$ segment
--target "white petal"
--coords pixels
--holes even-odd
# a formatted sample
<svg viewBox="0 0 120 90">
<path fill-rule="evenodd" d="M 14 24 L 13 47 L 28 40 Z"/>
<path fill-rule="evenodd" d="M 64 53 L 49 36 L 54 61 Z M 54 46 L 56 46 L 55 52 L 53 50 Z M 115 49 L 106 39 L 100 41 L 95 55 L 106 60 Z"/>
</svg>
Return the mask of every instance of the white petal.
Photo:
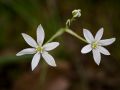
<svg viewBox="0 0 120 90">
<path fill-rule="evenodd" d="M 106 48 L 99 46 L 99 50 L 102 54 L 106 55 L 110 55 L 110 53 Z"/>
<path fill-rule="evenodd" d="M 112 39 L 107 39 L 101 40 L 99 41 L 100 45 L 105 46 L 109 45 L 115 42 L 116 38 L 110 38 Z"/>
<path fill-rule="evenodd" d="M 92 34 L 89 30 L 85 29 L 83 29 L 83 33 L 85 38 L 88 42 L 88 43 L 92 43 L 94 40 L 94 38 Z"/>
<path fill-rule="evenodd" d="M 101 29 L 98 29 L 100 30 L 96 33 L 95 40 L 99 41 L 102 37 L 103 35 L 103 31 L 104 31 L 102 27 Z"/>
<path fill-rule="evenodd" d="M 43 53 L 42 54 L 42 55 L 46 62 L 51 66 L 55 67 L 56 65 L 54 58 L 49 54 L 47 53 L 49 52 L 45 52 Z"/>
<path fill-rule="evenodd" d="M 84 46 L 81 51 L 83 54 L 86 53 L 88 53 L 92 50 L 91 45 L 92 44 L 87 44 L 89 45 Z"/>
<path fill-rule="evenodd" d="M 36 41 L 30 36 L 24 33 L 22 33 L 22 35 L 25 41 L 32 47 L 36 47 L 37 45 Z"/>
<path fill-rule="evenodd" d="M 96 64 L 99 65 L 101 60 L 101 56 L 99 50 L 98 49 L 94 49 L 92 50 L 93 54 L 93 57 Z"/>
<path fill-rule="evenodd" d="M 20 56 L 26 54 L 33 54 L 37 51 L 33 48 L 26 48 L 28 49 L 24 49 L 17 53 L 16 56 Z"/>
<path fill-rule="evenodd" d="M 58 45 L 59 47 L 59 43 L 57 42 L 50 42 L 52 43 L 48 43 L 43 46 L 43 48 L 47 51 L 48 51 L 55 49 Z"/>
<path fill-rule="evenodd" d="M 44 40 L 45 34 L 42 26 L 40 25 L 42 24 L 40 24 L 37 29 L 37 43 L 40 45 L 42 45 Z"/>
<path fill-rule="evenodd" d="M 36 53 L 33 57 L 31 64 L 32 71 L 35 69 L 38 64 L 40 60 L 41 55 L 40 55 L 39 51 L 38 53 Z"/>
</svg>

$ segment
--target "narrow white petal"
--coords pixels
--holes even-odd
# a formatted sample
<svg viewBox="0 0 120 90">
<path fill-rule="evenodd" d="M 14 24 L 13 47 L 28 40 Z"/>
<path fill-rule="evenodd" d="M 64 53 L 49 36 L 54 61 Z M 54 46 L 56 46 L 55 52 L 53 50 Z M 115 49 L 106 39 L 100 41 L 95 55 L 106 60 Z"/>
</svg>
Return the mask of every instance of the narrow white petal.
<svg viewBox="0 0 120 90">
<path fill-rule="evenodd" d="M 43 48 L 47 51 L 48 51 L 55 49 L 58 45 L 59 47 L 59 43 L 57 42 L 50 42 L 52 43 L 48 43 L 43 46 Z"/>
<path fill-rule="evenodd" d="M 112 39 L 107 39 L 101 40 L 99 41 L 100 45 L 105 46 L 109 45 L 115 42 L 116 38 L 110 38 Z"/>
<path fill-rule="evenodd" d="M 27 54 L 33 54 L 37 51 L 33 48 L 27 48 L 25 49 L 24 49 L 17 53 L 16 56 L 19 56 Z"/>
<path fill-rule="evenodd" d="M 99 50 L 98 49 L 94 49 L 92 50 L 93 54 L 93 57 L 96 64 L 99 65 L 101 60 L 101 56 Z"/>
<path fill-rule="evenodd" d="M 40 24 L 37 29 L 37 43 L 40 45 L 42 45 L 44 40 L 45 34 L 42 26 L 40 25 L 42 24 Z"/>
<path fill-rule="evenodd" d="M 31 64 L 32 71 L 35 69 L 38 64 L 40 60 L 41 55 L 40 55 L 39 51 L 38 53 L 36 53 L 33 57 Z"/>
<path fill-rule="evenodd" d="M 37 45 L 36 41 L 30 36 L 24 33 L 22 33 L 22 35 L 25 41 L 32 47 L 36 47 Z"/>
<path fill-rule="evenodd" d="M 100 29 L 99 30 L 96 34 L 95 36 L 95 40 L 99 41 L 101 38 L 102 38 L 104 29 L 102 28 Z"/>
<path fill-rule="evenodd" d="M 88 42 L 89 43 L 93 42 L 94 40 L 94 38 L 92 34 L 89 30 L 85 29 L 83 29 L 83 33 L 85 38 Z"/>
<path fill-rule="evenodd" d="M 88 53 L 92 50 L 91 45 L 92 44 L 87 44 L 89 45 L 84 46 L 81 51 L 81 53 L 84 53 L 82 54 L 87 53 Z"/>
<path fill-rule="evenodd" d="M 110 53 L 106 48 L 99 46 L 99 50 L 102 54 L 106 55 L 110 55 Z"/>
<path fill-rule="evenodd" d="M 55 67 L 56 65 L 54 58 L 49 54 L 47 53 L 49 52 L 45 52 L 43 53 L 42 54 L 42 55 L 46 62 L 51 66 Z"/>
</svg>

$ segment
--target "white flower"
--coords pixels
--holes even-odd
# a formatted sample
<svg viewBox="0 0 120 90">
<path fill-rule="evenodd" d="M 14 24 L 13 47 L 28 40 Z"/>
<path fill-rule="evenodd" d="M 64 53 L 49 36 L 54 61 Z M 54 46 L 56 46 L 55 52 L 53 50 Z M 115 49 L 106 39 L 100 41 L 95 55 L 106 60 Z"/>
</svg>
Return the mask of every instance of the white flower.
<svg viewBox="0 0 120 90">
<path fill-rule="evenodd" d="M 83 33 L 85 38 L 88 43 L 88 45 L 84 46 L 81 51 L 83 54 L 88 53 L 91 51 L 92 51 L 93 55 L 93 57 L 95 61 L 96 64 L 99 65 L 101 60 L 101 53 L 105 55 L 110 55 L 109 51 L 105 48 L 102 46 L 106 46 L 112 44 L 114 41 L 115 43 L 115 40 L 117 39 L 113 38 L 108 39 L 100 40 L 101 39 L 103 35 L 103 31 L 104 31 L 102 27 L 97 33 L 96 32 L 95 39 L 89 30 L 85 29 L 83 29 Z"/>
<path fill-rule="evenodd" d="M 82 16 L 81 15 L 81 10 L 79 9 L 75 10 L 74 11 L 73 9 L 72 14 L 74 18 Z"/>
<path fill-rule="evenodd" d="M 37 35 L 37 42 L 30 36 L 24 33 L 22 33 L 22 35 L 24 39 L 27 43 L 28 44 L 33 48 L 28 48 L 24 49 L 16 54 L 18 56 L 20 56 L 26 54 L 35 54 L 33 57 L 31 64 L 32 70 L 34 70 L 38 64 L 41 57 L 41 55 L 50 66 L 54 66 L 55 68 L 56 64 L 54 58 L 47 52 L 54 49 L 60 44 L 58 42 L 54 42 L 48 43 L 42 46 L 44 40 L 45 34 L 43 29 L 41 25 L 39 25 L 37 29 L 37 33 L 36 31 Z"/>
</svg>

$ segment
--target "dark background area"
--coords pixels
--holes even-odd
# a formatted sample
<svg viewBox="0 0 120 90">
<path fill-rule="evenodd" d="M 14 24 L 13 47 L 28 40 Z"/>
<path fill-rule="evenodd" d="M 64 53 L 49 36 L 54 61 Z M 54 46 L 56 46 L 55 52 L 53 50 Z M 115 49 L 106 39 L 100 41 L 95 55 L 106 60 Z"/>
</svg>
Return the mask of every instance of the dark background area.
<svg viewBox="0 0 120 90">
<path fill-rule="evenodd" d="M 44 79 L 43 90 L 120 90 L 120 21 L 120 0 L 0 0 L 0 90 L 41 90 L 40 81 L 41 81 L 40 77 L 44 68 L 43 63 L 46 64 L 44 60 L 41 60 L 38 67 L 32 72 L 31 69 L 31 63 L 32 57 L 31 55 L 27 55 L 20 57 L 16 57 L 15 54 L 19 51 L 26 47 L 29 47 L 22 38 L 21 33 L 26 33 L 30 35 L 36 39 L 36 29 L 39 24 L 43 24 L 42 25 L 45 31 L 46 35 L 45 41 L 47 41 L 53 34 L 59 30 L 59 28 L 64 27 L 65 23 L 68 18 L 72 17 L 71 12 L 75 9 L 81 9 L 81 13 L 82 13 L 81 17 L 72 23 L 71 29 L 83 37 L 82 31 L 83 27 L 89 29 L 94 34 L 102 27 L 104 27 L 104 34 L 103 38 L 107 38 L 116 37 L 117 39 L 115 43 L 107 47 L 112 55 L 110 56 L 106 56 L 102 55 L 102 58 L 100 66 L 97 66 L 94 61 L 91 53 L 85 55 L 81 54 L 81 48 L 86 44 L 66 33 L 54 40 L 60 42 L 60 46 L 58 48 L 51 52 L 55 59 L 58 67 L 54 68 L 49 66 L 46 67 L 49 68 L 45 71 L 47 74 Z"/>
</svg>

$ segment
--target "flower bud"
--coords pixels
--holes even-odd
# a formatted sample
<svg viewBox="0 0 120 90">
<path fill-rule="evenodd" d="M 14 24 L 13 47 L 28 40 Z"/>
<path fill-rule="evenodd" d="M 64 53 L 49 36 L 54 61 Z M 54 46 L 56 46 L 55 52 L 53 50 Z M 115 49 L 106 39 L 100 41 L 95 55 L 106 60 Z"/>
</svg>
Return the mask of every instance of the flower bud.
<svg viewBox="0 0 120 90">
<path fill-rule="evenodd" d="M 81 10 L 79 9 L 75 10 L 74 11 L 73 9 L 72 14 L 74 18 L 82 16 L 81 15 Z"/>
<path fill-rule="evenodd" d="M 66 22 L 66 26 L 67 24 L 69 27 L 71 22 L 69 18 Z"/>
</svg>

